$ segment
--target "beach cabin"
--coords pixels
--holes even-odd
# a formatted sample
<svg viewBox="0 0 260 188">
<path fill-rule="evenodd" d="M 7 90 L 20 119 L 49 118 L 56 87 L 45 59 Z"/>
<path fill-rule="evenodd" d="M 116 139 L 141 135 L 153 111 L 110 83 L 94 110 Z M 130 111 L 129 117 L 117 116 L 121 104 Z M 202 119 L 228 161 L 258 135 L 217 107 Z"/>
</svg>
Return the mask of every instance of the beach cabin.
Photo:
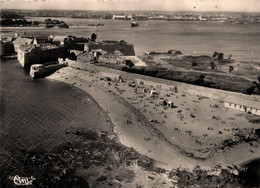
<svg viewBox="0 0 260 188">
<path fill-rule="evenodd" d="M 159 93 L 154 90 L 151 90 L 150 92 L 151 96 L 159 95 Z"/>
<path fill-rule="evenodd" d="M 164 106 L 168 104 L 166 100 L 162 99 L 159 104 Z"/>
<path fill-rule="evenodd" d="M 169 108 L 173 108 L 174 106 L 174 105 L 173 101 L 169 101 L 168 100 L 167 105 Z"/>
<path fill-rule="evenodd" d="M 224 106 L 228 108 L 242 111 L 247 112 L 251 112 L 253 114 L 260 116 L 260 103 L 259 101 L 255 101 L 244 99 L 234 97 L 230 96 L 224 100 Z"/>
</svg>

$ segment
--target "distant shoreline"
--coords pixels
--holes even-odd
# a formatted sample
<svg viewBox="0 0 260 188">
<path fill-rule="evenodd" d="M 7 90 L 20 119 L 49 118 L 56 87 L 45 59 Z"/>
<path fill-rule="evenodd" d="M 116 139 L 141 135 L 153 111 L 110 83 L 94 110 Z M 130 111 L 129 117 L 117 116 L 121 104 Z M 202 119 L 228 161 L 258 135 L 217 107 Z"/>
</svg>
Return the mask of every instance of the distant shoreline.
<svg viewBox="0 0 260 188">
<path fill-rule="evenodd" d="M 232 58 L 240 61 L 251 62 L 260 62 L 259 56 L 260 50 L 259 45 L 256 44 L 260 40 L 259 33 L 256 29 L 258 28 L 259 24 L 249 24 L 245 25 L 237 24 L 223 24 L 219 22 L 175 22 L 157 21 L 153 20 L 149 21 L 139 21 L 139 27 L 134 29 L 128 30 L 130 27 L 130 21 L 124 21 L 92 19 L 64 18 L 63 20 L 71 27 L 61 30 L 58 28 L 31 27 L 2 27 L 1 32 L 3 37 L 9 37 L 15 33 L 23 37 L 25 31 L 27 36 L 52 35 L 62 35 L 66 36 L 73 33 L 76 36 L 89 36 L 91 33 L 96 32 L 98 41 L 107 40 L 116 40 L 121 39 L 135 45 L 135 50 L 137 55 L 141 55 L 147 51 L 163 51 L 171 49 L 177 49 L 181 51 L 185 54 L 198 55 L 212 55 L 212 52 L 216 51 L 220 51 L 227 55 L 232 54 Z M 92 27 L 86 25 L 90 24 L 94 24 L 96 23 L 101 23 L 105 25 L 104 27 Z M 44 21 L 44 17 L 38 17 L 40 21 Z M 13 30 L 13 32 L 4 32 L 7 30 Z M 34 21 L 30 19 L 29 21 Z"/>
</svg>

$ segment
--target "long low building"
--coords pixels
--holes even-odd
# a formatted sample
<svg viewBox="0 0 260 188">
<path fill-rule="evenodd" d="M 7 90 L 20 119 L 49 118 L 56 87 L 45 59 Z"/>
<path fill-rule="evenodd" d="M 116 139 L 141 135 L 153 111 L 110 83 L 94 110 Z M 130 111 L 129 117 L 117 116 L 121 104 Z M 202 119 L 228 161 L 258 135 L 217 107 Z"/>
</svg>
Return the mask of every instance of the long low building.
<svg viewBox="0 0 260 188">
<path fill-rule="evenodd" d="M 224 101 L 224 106 L 228 108 L 242 111 L 247 112 L 251 112 L 252 114 L 259 115 L 260 117 L 260 103 L 259 101 L 255 101 L 249 100 L 238 98 L 232 96 L 228 96 Z"/>
<path fill-rule="evenodd" d="M 132 15 L 113 15 L 112 19 L 115 20 L 131 20 L 132 19 Z"/>
</svg>

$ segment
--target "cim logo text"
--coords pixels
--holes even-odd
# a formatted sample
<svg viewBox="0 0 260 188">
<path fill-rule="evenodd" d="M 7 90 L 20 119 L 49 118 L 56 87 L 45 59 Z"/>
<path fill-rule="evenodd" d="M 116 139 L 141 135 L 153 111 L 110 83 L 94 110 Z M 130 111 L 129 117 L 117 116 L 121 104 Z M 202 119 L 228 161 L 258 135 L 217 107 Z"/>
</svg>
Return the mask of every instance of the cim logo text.
<svg viewBox="0 0 260 188">
<path fill-rule="evenodd" d="M 32 185 L 33 180 L 35 180 L 35 178 L 33 176 L 29 177 L 21 177 L 17 175 L 13 176 L 10 176 L 9 179 L 12 180 L 13 180 L 14 184 L 19 186 Z"/>
</svg>

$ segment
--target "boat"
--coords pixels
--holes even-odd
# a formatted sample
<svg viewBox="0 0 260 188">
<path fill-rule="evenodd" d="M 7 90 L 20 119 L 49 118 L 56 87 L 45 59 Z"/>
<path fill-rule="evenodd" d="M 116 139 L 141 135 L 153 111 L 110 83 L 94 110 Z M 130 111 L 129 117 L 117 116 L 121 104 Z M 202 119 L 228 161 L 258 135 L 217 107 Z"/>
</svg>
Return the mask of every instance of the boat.
<svg viewBox="0 0 260 188">
<path fill-rule="evenodd" d="M 88 26 L 104 26 L 104 24 L 99 23 L 97 24 L 88 24 Z"/>
<path fill-rule="evenodd" d="M 138 27 L 140 25 L 136 22 L 135 21 L 131 22 L 131 27 Z"/>
<path fill-rule="evenodd" d="M 62 22 L 59 26 L 59 28 L 69 28 L 69 25 L 64 22 Z"/>
<path fill-rule="evenodd" d="M 42 78 L 46 76 L 51 74 L 57 70 L 63 67 L 66 67 L 68 65 L 66 61 L 62 61 L 64 62 L 60 62 L 53 64 L 49 65 L 39 64 L 33 64 L 30 68 L 30 76 L 33 78 Z"/>
<path fill-rule="evenodd" d="M 56 25 L 55 24 L 51 23 L 46 23 L 46 28 L 52 28 Z"/>
</svg>

